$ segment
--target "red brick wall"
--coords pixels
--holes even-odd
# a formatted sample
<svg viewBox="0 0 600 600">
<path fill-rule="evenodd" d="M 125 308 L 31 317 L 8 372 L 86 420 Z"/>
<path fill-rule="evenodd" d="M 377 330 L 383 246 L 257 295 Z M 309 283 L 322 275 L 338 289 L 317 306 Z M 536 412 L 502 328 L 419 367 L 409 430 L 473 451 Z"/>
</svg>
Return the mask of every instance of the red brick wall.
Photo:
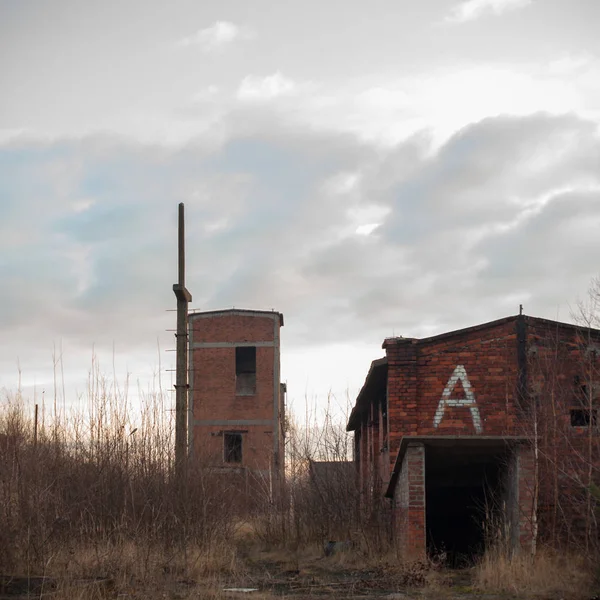
<svg viewBox="0 0 600 600">
<path fill-rule="evenodd" d="M 193 435 L 192 443 L 194 455 L 203 461 L 223 466 L 238 466 L 267 473 L 271 470 L 283 475 L 283 445 L 281 421 L 274 424 L 274 414 L 276 405 L 282 417 L 279 377 L 279 334 L 280 322 L 278 313 L 247 315 L 233 312 L 190 315 L 190 341 L 191 347 L 190 400 Z M 256 392 L 252 395 L 236 395 L 235 347 L 239 343 L 251 344 L 256 342 Z M 243 437 L 241 465 L 223 465 L 223 431 L 240 431 Z M 258 424 L 241 423 L 202 424 L 198 421 L 237 421 L 263 421 Z M 274 436 L 279 437 L 279 452 L 278 465 L 274 464 Z M 214 347 L 209 344 L 223 344 L 225 347 Z"/>
<path fill-rule="evenodd" d="M 273 419 L 274 371 L 274 357 L 275 349 L 271 347 L 256 347 L 256 395 L 236 395 L 235 356 L 235 346 L 226 348 L 197 348 L 193 350 L 192 381 L 194 419 L 200 420 L 229 419 Z"/>
<path fill-rule="evenodd" d="M 388 483 L 388 475 L 389 453 L 384 448 L 385 433 L 383 429 L 385 425 L 380 404 L 376 405 L 372 404 L 361 421 L 360 429 L 361 433 L 359 450 L 361 459 L 359 467 L 359 478 L 360 488 L 363 492 L 364 500 L 370 505 L 374 502 L 378 504 Z"/>
<path fill-rule="evenodd" d="M 535 321 L 528 324 L 527 367 L 529 386 L 533 401 L 537 402 L 536 416 L 540 463 L 538 516 L 542 541 L 557 545 L 577 539 L 579 544 L 586 535 L 586 503 L 588 468 L 591 461 L 597 474 L 600 465 L 600 447 L 597 429 L 584 426 L 571 426 L 570 409 L 586 409 L 590 398 L 581 392 L 581 386 L 594 387 L 600 380 L 600 354 L 593 349 L 600 350 L 600 333 L 588 330 L 575 330 L 551 322 Z M 524 435 L 533 435 L 534 416 L 529 406 L 528 417 L 521 422 Z M 600 396 L 596 395 L 593 405 L 598 411 Z"/>
<path fill-rule="evenodd" d="M 207 426 L 203 427 L 196 427 L 194 445 L 194 449 L 197 455 L 202 457 L 206 465 L 223 466 L 223 453 L 224 445 L 223 431 L 243 431 L 242 444 L 243 464 L 230 464 L 231 467 L 246 467 L 251 470 L 256 470 L 268 472 L 273 450 L 272 428 L 263 426 Z"/>
<path fill-rule="evenodd" d="M 364 505 L 370 499 L 368 484 L 372 468 L 372 464 L 369 460 L 369 440 L 367 420 L 363 419 L 361 423 L 360 452 L 360 469 L 359 473 L 360 481 L 360 489 L 362 490 L 363 496 L 362 501 Z"/>
<path fill-rule="evenodd" d="M 518 499 L 518 539 L 520 547 L 525 550 L 531 547 L 534 515 L 533 515 L 535 487 L 535 464 L 533 451 L 530 445 L 518 445 L 515 450 L 517 457 Z"/>
<path fill-rule="evenodd" d="M 494 327 L 431 341 L 404 340 L 390 341 L 386 348 L 388 359 L 388 392 L 390 439 L 390 469 L 395 460 L 401 439 L 407 435 L 508 435 L 513 434 L 517 417 L 515 402 L 518 380 L 517 339 L 515 322 L 511 321 Z M 458 381 L 449 397 L 440 406 L 446 386 L 458 366 L 463 366 L 475 404 L 471 407 L 449 405 L 448 400 L 468 400 L 462 381 Z M 478 413 L 481 430 L 477 432 L 472 407 Z M 443 407 L 443 413 L 437 428 L 435 422 L 436 412 Z"/>
<path fill-rule="evenodd" d="M 406 559 L 423 559 L 426 551 L 425 512 L 425 446 L 420 443 L 410 443 L 403 458 L 401 474 L 398 479 L 393 499 L 393 522 L 396 544 L 401 555 Z"/>
<path fill-rule="evenodd" d="M 586 408 L 585 400 L 577 399 L 580 386 L 585 385 L 595 391 L 597 407 L 600 399 L 600 334 L 534 318 L 524 317 L 499 323 L 493 326 L 427 340 L 387 340 L 391 467 L 395 460 L 402 437 L 410 436 L 462 435 L 523 436 L 531 440 L 537 437 L 539 448 L 539 494 L 537 515 L 542 539 L 559 542 L 577 535 L 577 524 L 585 521 L 582 498 L 586 490 L 572 482 L 586 480 L 586 469 L 590 461 L 600 465 L 600 455 L 597 432 L 586 426 L 572 427 L 569 410 L 575 407 Z M 532 541 L 533 505 L 536 482 L 532 446 L 524 444 L 515 448 L 515 508 L 516 544 L 528 549 Z M 477 409 L 480 428 L 475 426 L 472 406 L 453 406 L 445 403 L 443 417 L 439 411 L 445 388 L 458 365 L 464 368 Z M 402 525 L 411 513 L 395 501 L 395 516 L 405 545 L 410 537 L 404 530 L 408 525 Z M 457 383 L 451 398 L 469 400 L 461 383 Z M 396 494 L 402 497 L 405 473 L 403 465 Z M 560 512 L 554 504 L 554 497 L 560 497 Z M 562 473 L 571 473 L 568 481 Z"/>
<path fill-rule="evenodd" d="M 193 312 L 190 316 L 190 326 L 193 331 L 193 342 L 226 342 L 233 343 L 259 341 L 274 341 L 274 321 L 279 327 L 279 315 L 275 313 L 262 316 L 249 316 L 241 314 L 216 314 L 212 316 L 202 316 L 194 317 Z"/>
</svg>

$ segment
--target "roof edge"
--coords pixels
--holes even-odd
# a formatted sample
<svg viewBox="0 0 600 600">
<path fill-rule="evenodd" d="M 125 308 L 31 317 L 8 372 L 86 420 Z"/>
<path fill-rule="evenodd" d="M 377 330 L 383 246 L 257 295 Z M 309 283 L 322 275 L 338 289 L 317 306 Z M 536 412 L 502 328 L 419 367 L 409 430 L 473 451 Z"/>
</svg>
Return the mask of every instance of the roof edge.
<svg viewBox="0 0 600 600">
<path fill-rule="evenodd" d="M 591 331 L 600 334 L 600 330 L 582 325 L 557 321 L 540 317 L 536 317 L 527 315 L 513 315 L 480 324 L 450 331 L 422 338 L 398 337 L 385 338 L 381 348 L 385 348 L 392 345 L 397 345 L 409 343 L 424 344 L 488 329 L 511 322 L 523 319 L 528 323 L 535 323 L 542 324 L 579 331 Z"/>
<path fill-rule="evenodd" d="M 206 318 L 222 316 L 249 316 L 260 317 L 273 316 L 277 315 L 279 319 L 280 325 L 282 328 L 284 325 L 284 318 L 283 313 L 273 310 L 244 309 L 236 308 L 231 308 L 227 309 L 222 309 L 205 311 L 199 310 L 190 310 L 188 314 L 189 318 Z"/>
<path fill-rule="evenodd" d="M 515 320 L 519 318 L 519 315 L 514 315 L 476 325 L 450 331 L 422 338 L 406 338 L 402 337 L 394 338 L 385 338 L 383 345 L 384 348 L 391 345 L 397 345 L 410 342 L 418 344 L 426 343 L 443 339 L 492 328 Z"/>
<path fill-rule="evenodd" d="M 355 431 L 359 423 L 354 422 L 358 419 L 359 409 L 359 405 L 361 402 L 362 398 L 365 393 L 370 379 L 373 375 L 374 371 L 379 368 L 387 365 L 388 361 L 386 356 L 372 361 L 364 383 L 357 397 L 356 402 L 350 414 L 346 428 L 346 431 Z"/>
</svg>

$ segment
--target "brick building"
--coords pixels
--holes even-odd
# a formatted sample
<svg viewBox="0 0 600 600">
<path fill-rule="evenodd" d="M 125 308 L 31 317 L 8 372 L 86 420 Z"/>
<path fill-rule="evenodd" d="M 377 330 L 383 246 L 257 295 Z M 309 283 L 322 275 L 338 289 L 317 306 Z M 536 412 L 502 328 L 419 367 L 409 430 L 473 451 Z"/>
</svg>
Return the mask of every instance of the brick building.
<svg viewBox="0 0 600 600">
<path fill-rule="evenodd" d="M 250 489 L 267 493 L 272 497 L 284 475 L 284 451 L 285 385 L 280 383 L 280 329 L 283 325 L 283 315 L 277 312 L 231 309 L 222 311 L 192 312 L 189 317 L 190 379 L 188 428 L 190 456 L 214 469 L 221 471 Z"/>
<path fill-rule="evenodd" d="M 484 546 L 484 522 L 501 522 L 513 547 L 530 545 L 533 522 L 546 526 L 553 508 L 544 487 L 544 468 L 549 472 L 547 457 L 570 451 L 585 439 L 596 420 L 597 383 L 600 349 L 600 331 L 521 315 L 423 339 L 397 337 L 384 340 L 385 357 L 373 361 L 346 428 L 355 432 L 355 459 L 364 502 L 376 506 L 384 495 L 391 500 L 393 533 L 401 550 L 415 557 L 442 549 L 473 555 Z M 537 440 L 539 461 L 534 461 L 533 439 Z M 534 477 L 535 469 L 541 469 L 542 477 Z M 584 463 L 568 467 L 583 470 Z M 552 420 L 547 419 L 552 400 Z"/>
</svg>

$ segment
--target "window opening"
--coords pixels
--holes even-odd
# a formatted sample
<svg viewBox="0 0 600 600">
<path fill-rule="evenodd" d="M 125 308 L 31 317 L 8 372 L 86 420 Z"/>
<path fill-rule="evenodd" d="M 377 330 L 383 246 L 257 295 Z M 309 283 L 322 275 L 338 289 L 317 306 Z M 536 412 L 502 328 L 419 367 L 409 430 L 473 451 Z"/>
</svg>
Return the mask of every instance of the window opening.
<svg viewBox="0 0 600 600">
<path fill-rule="evenodd" d="M 242 463 L 242 433 L 224 433 L 224 461 L 227 463 Z"/>
<path fill-rule="evenodd" d="M 597 421 L 597 409 L 588 410 L 590 409 L 571 409 L 570 412 L 571 426 L 576 427 L 589 427 L 591 423 L 591 425 L 595 426 Z"/>
<path fill-rule="evenodd" d="M 254 395 L 256 392 L 256 347 L 236 347 L 236 394 L 241 395 Z"/>
</svg>

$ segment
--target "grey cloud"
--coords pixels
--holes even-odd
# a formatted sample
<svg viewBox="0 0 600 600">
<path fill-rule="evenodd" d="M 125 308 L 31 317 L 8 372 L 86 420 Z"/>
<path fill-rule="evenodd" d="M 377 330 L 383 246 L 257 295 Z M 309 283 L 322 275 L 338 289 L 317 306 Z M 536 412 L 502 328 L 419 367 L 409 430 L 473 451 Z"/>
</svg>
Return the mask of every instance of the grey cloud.
<svg viewBox="0 0 600 600">
<path fill-rule="evenodd" d="M 599 156 L 598 140 L 594 125 L 572 117 L 556 117 L 541 114 L 528 117 L 505 117 L 491 118 L 469 126 L 451 138 L 433 158 L 422 161 L 419 167 L 396 183 L 390 201 L 394 209 L 394 217 L 385 226 L 391 236 L 410 242 L 432 234 L 436 237 L 451 224 L 458 229 L 470 229 L 485 224 L 506 222 L 518 215 L 525 203 L 535 201 L 539 195 L 566 183 L 579 184 L 593 176 Z"/>
<path fill-rule="evenodd" d="M 386 331 L 402 329 L 407 335 L 420 335 L 428 324 L 437 323 L 438 331 L 447 327 L 462 326 L 516 312 L 519 300 L 526 301 L 530 310 L 555 317 L 557 303 L 573 301 L 575 288 L 582 292 L 588 279 L 598 271 L 599 238 L 585 233 L 596 220 L 597 195 L 585 191 L 591 184 L 600 185 L 599 141 L 596 124 L 568 116 L 533 115 L 528 117 L 500 117 L 473 124 L 457 134 L 433 156 L 421 154 L 419 160 L 410 161 L 409 169 L 400 157 L 415 156 L 416 145 L 397 149 L 399 178 L 393 179 L 394 155 L 381 163 L 386 186 L 381 186 L 377 167 L 370 168 L 368 181 L 363 182 L 365 195 L 389 206 L 391 211 L 386 223 L 376 231 L 370 247 L 329 247 L 316 254 L 308 270 L 318 275 L 325 270 L 338 282 L 333 294 L 345 295 L 349 307 L 345 314 L 354 314 L 354 335 L 373 327 Z M 572 188 L 571 200 L 542 206 L 542 202 L 562 189 Z M 538 231 L 514 238 L 515 232 Z M 345 315 L 332 316 L 341 322 Z"/>
<path fill-rule="evenodd" d="M 598 192 L 584 191 L 598 182 L 600 146 L 595 125 L 571 116 L 499 117 L 468 126 L 431 155 L 421 134 L 390 151 L 376 150 L 349 136 L 298 129 L 261 109 L 232 113 L 224 141 L 214 148 L 197 142 L 178 149 L 144 146 L 116 138 L 91 138 L 43 144 L 16 144 L 0 147 L 0 203 L 4 216 L 0 273 L 4 286 L 0 327 L 3 337 L 19 341 L 4 347 L 0 360 L 9 365 L 20 348 L 49 346 L 61 336 L 70 345 L 87 350 L 93 341 L 108 348 L 114 342 L 125 352 L 153 353 L 157 336 L 165 348 L 170 342 L 172 294 L 176 260 L 176 204 L 184 200 L 187 209 L 188 281 L 196 309 L 242 306 L 282 310 L 286 315 L 286 342 L 290 347 L 334 341 L 378 340 L 390 334 L 421 335 L 514 313 L 521 297 L 532 312 L 553 317 L 557 301 L 571 301 L 597 269 L 600 241 L 590 226 L 598 217 Z M 351 213 L 374 206 L 388 210 L 384 223 L 369 236 L 355 235 Z M 356 174 L 355 186 L 337 190 L 330 182 L 346 173 Z"/>
<path fill-rule="evenodd" d="M 589 274 L 600 271 L 600 257 L 597 231 L 600 224 L 600 185 L 594 190 L 586 191 L 582 190 L 557 194 L 550 199 L 540 212 L 532 215 L 510 230 L 490 237 L 479 248 L 488 259 L 488 264 L 482 274 L 493 288 L 498 289 L 508 285 L 535 290 L 536 294 L 545 294 L 550 302 L 560 302 L 565 289 L 576 290 L 580 293 L 584 292 Z"/>
<path fill-rule="evenodd" d="M 150 336 L 161 335 L 168 322 L 163 310 L 173 305 L 171 286 L 175 270 L 175 213 L 177 201 L 186 201 L 188 213 L 188 249 L 189 283 L 198 307 L 209 308 L 226 305 L 278 305 L 285 295 L 270 292 L 277 283 L 271 272 L 282 272 L 304 249 L 303 245 L 336 222 L 338 208 L 319 201 L 317 190 L 321 181 L 345 167 L 355 165 L 363 151 L 356 143 L 353 151 L 346 140 L 301 133 L 288 136 L 277 132 L 273 135 L 240 136 L 209 155 L 204 147 L 192 144 L 181 150 L 170 151 L 131 144 L 118 139 L 84 139 L 45 144 L 7 145 L 0 150 L 3 210 L 11 216 L 11 227 L 24 232 L 21 247 L 13 243 L 0 265 L 4 286 L 2 327 L 5 336 L 27 328 L 30 343 L 35 336 L 42 345 L 64 335 L 83 344 L 116 342 L 133 349 Z M 49 182 L 48 170 L 64 171 L 68 185 Z M 30 228 L 40 231 L 42 241 L 35 245 L 25 238 Z M 91 199 L 84 209 L 72 208 L 81 197 Z M 27 168 L 14 170 L 15 160 Z M 265 278 L 271 285 L 258 285 Z M 69 168 L 76 160 L 78 169 Z"/>
</svg>

